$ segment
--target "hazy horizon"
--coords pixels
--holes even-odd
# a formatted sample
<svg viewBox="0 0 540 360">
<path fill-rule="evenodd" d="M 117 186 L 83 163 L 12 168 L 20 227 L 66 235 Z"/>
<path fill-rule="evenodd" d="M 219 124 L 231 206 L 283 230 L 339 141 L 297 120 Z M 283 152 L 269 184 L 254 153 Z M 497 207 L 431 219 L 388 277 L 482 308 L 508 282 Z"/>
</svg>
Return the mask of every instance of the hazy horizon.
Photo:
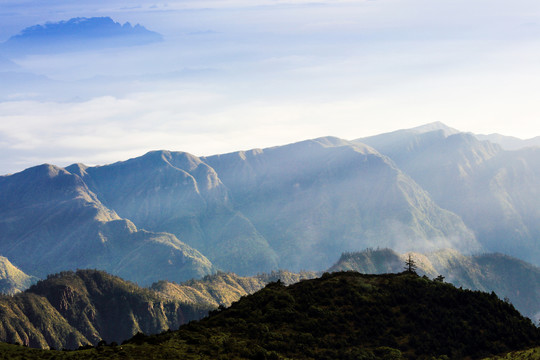
<svg viewBox="0 0 540 360">
<path fill-rule="evenodd" d="M 162 149 L 184 151 L 200 156 L 279 145 L 322 136 L 335 136 L 349 140 L 438 121 L 460 130 L 480 134 L 497 133 L 526 139 L 540 135 L 540 124 L 537 120 L 540 72 L 537 65 L 540 26 L 535 17 L 540 11 L 540 4 L 529 0 L 519 0 L 510 6 L 504 1 L 446 1 L 434 3 L 426 0 L 328 1 L 189 1 L 153 2 L 98 1 L 73 4 L 64 0 L 44 3 L 31 0 L 23 3 L 7 0 L 0 7 L 0 42 L 4 42 L 27 27 L 79 17 L 109 17 L 121 24 L 141 25 L 162 35 L 164 41 L 138 46 L 83 48 L 42 54 L 8 55 L 0 51 L 0 148 L 3 161 L 0 174 L 12 173 L 37 164 L 48 163 L 64 166 L 71 163 L 104 164 L 140 155 L 150 150 Z"/>
</svg>

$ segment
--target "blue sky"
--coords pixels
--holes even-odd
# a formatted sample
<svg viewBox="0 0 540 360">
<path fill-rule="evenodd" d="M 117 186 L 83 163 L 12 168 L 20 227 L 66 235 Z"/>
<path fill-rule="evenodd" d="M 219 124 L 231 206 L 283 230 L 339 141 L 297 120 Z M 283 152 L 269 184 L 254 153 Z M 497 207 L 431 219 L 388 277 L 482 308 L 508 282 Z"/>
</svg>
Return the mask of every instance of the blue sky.
<svg viewBox="0 0 540 360">
<path fill-rule="evenodd" d="M 439 120 L 460 130 L 481 133 L 495 132 L 526 138 L 540 135 L 540 65 L 540 2 L 526 0 L 504 1 L 436 0 L 306 1 L 255 0 L 175 1 L 22 1 L 0 0 L 0 42 L 29 26 L 79 17 L 108 16 L 121 23 L 140 24 L 163 35 L 166 41 L 143 46 L 12 57 L 7 62 L 0 53 L 0 174 L 14 172 L 44 162 L 64 166 L 74 162 L 102 164 L 137 156 L 154 149 L 187 151 L 196 155 L 207 155 L 257 147 L 273 146 L 314 137 L 330 135 L 352 139 Z"/>
</svg>

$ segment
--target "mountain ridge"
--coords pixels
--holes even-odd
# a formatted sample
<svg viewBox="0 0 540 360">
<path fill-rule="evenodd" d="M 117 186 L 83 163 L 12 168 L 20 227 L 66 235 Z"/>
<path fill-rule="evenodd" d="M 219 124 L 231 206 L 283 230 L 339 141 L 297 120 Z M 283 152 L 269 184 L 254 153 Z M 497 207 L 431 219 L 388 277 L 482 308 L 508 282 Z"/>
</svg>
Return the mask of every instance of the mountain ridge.
<svg viewBox="0 0 540 360">
<path fill-rule="evenodd" d="M 28 275 L 23 272 L 18 268 L 11 263 L 6 257 L 0 255 L 0 294 L 12 295 L 16 293 L 21 292 L 25 290 L 31 286 L 31 285 L 39 280 L 37 277 Z"/>
<path fill-rule="evenodd" d="M 500 146 L 487 141 L 480 141 L 473 134 L 461 133 L 446 136 L 438 130 L 419 134 L 407 132 L 401 133 L 398 142 L 391 133 L 358 140 L 370 145 L 393 160 L 397 166 L 410 176 L 432 196 L 436 203 L 461 217 L 465 223 L 475 234 L 479 242 L 490 252 L 503 252 L 539 265 L 540 254 L 536 239 L 540 229 L 537 223 L 540 218 L 536 206 L 540 201 L 538 186 L 540 175 L 537 169 L 540 152 L 537 147 L 513 151 L 505 151 Z"/>
<path fill-rule="evenodd" d="M 341 253 L 371 247 L 388 247 L 400 252 L 408 251 L 427 252 L 450 247 L 466 254 L 482 252 L 504 252 L 534 263 L 538 258 L 534 240 L 540 233 L 540 213 L 535 205 L 540 202 L 538 154 L 534 149 L 508 152 L 489 142 L 478 141 L 472 134 L 461 133 L 441 123 L 432 123 L 420 127 L 353 141 L 324 137 L 281 146 L 202 157 L 183 152 L 157 150 L 128 160 L 100 166 L 72 165 L 65 168 L 43 165 L 0 178 L 0 252 L 29 274 L 43 277 L 48 273 L 70 269 L 95 267 L 146 285 L 159 280 L 181 281 L 204 276 L 217 270 L 230 271 L 244 276 L 284 268 L 294 271 L 328 269 Z M 154 254 L 151 265 L 140 265 L 149 254 Z M 25 246 L 30 246 L 30 257 L 25 252 Z"/>
<path fill-rule="evenodd" d="M 154 233 L 139 229 L 129 220 L 120 218 L 117 213 L 105 207 L 89 189 L 79 176 L 72 174 L 66 170 L 52 165 L 41 165 L 13 175 L 0 177 L 0 198 L 2 205 L 0 209 L 0 252 L 26 273 L 44 278 L 49 273 L 80 268 L 100 268 L 132 280 L 148 284 L 165 277 L 183 280 L 211 273 L 214 269 L 209 261 L 197 251 L 184 244 L 172 235 L 163 233 Z M 152 261 L 169 265 L 159 269 L 152 265 Z M 145 257 L 145 262 L 133 262 L 138 258 Z"/>
<path fill-rule="evenodd" d="M 138 332 L 155 333 L 178 327 L 182 324 L 205 315 L 209 308 L 184 304 L 177 301 L 161 297 L 157 293 L 103 272 L 92 270 L 80 270 L 76 272 L 68 271 L 50 275 L 37 283 L 24 292 L 11 296 L 0 296 L 0 335 L 2 340 L 32 347 L 45 348 L 53 347 L 59 349 L 65 348 L 74 349 L 80 346 L 94 345 L 103 340 L 120 342 L 134 335 Z"/>
</svg>

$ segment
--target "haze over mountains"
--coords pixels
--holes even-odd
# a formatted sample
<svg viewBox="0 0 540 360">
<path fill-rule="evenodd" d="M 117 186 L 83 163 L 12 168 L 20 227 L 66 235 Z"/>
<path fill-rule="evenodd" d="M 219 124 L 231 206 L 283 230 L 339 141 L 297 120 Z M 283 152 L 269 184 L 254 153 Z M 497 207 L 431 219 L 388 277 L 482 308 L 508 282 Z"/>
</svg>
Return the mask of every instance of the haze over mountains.
<svg viewBox="0 0 540 360">
<path fill-rule="evenodd" d="M 485 250 L 496 251 L 515 256 L 536 264 L 540 264 L 540 226 L 538 220 L 540 216 L 540 190 L 538 185 L 540 180 L 540 148 L 532 147 L 514 151 L 505 151 L 499 146 L 488 141 L 480 141 L 472 134 L 458 133 L 439 123 L 440 130 L 428 131 L 421 129 L 404 130 L 356 140 L 374 147 L 381 153 L 389 157 L 427 191 L 440 206 L 459 215 L 469 229 L 473 230 L 477 239 L 483 246 Z"/>
<path fill-rule="evenodd" d="M 81 268 L 102 269 L 144 285 L 160 280 L 182 281 L 212 273 L 218 269 L 249 275 L 281 268 L 293 271 L 327 269 L 345 251 L 357 251 L 370 247 L 385 247 L 400 252 L 411 251 L 428 252 L 449 247 L 465 254 L 499 251 L 536 264 L 540 264 L 540 211 L 537 205 L 540 201 L 540 148 L 505 152 L 501 147 L 439 124 L 431 124 L 425 127 L 351 141 L 328 137 L 281 146 L 200 158 L 183 152 L 154 151 L 140 157 L 104 166 L 88 167 L 79 163 L 64 169 L 44 164 L 16 174 L 0 177 L 0 253 L 27 274 L 42 277 L 58 271 Z"/>
<path fill-rule="evenodd" d="M 122 219 L 113 211 L 105 207 L 89 189 L 80 177 L 60 168 L 50 165 L 41 165 L 11 176 L 0 177 L 0 196 L 2 220 L 0 222 L 0 252 L 26 273 L 43 278 L 48 274 L 66 270 L 81 268 L 99 268 L 146 285 L 161 278 L 174 278 L 178 280 L 201 276 L 212 271 L 212 265 L 203 255 L 178 240 L 174 235 L 165 233 L 156 233 L 140 230 L 129 220 Z"/>
<path fill-rule="evenodd" d="M 500 145 L 503 149 L 508 150 L 517 150 L 528 147 L 540 147 L 540 136 L 535 137 L 527 139 L 522 139 L 510 136 L 503 135 L 495 133 L 486 135 L 479 134 L 475 135 L 479 140 L 486 140 Z"/>
</svg>

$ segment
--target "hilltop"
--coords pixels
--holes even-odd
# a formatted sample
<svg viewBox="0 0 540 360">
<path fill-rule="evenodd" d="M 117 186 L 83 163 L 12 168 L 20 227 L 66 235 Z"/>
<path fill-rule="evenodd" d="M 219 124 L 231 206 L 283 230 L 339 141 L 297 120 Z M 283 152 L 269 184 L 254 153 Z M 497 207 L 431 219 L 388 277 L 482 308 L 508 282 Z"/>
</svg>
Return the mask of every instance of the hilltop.
<svg viewBox="0 0 540 360">
<path fill-rule="evenodd" d="M 327 271 L 346 271 L 350 270 L 368 274 L 396 273 L 403 270 L 403 264 L 409 253 L 417 263 L 419 274 L 434 278 L 440 275 L 444 276 L 446 281 L 463 288 L 488 292 L 494 291 L 499 297 L 509 299 L 522 314 L 536 320 L 540 315 L 540 268 L 533 265 L 507 255 L 497 254 L 464 255 L 449 249 L 422 254 L 412 252 L 400 254 L 390 249 L 368 249 L 360 252 L 344 253 L 336 263 Z"/>
</svg>

